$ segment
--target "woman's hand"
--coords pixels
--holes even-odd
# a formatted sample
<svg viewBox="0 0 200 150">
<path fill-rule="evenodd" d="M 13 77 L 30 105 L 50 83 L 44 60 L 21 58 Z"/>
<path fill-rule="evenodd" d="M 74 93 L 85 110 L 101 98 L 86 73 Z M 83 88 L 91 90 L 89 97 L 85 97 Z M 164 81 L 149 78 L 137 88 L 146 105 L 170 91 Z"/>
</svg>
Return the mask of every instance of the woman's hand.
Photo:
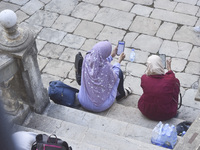
<svg viewBox="0 0 200 150">
<path fill-rule="evenodd" d="M 169 58 L 166 63 L 167 65 L 167 70 L 170 71 L 171 69 L 171 58 Z"/>
<path fill-rule="evenodd" d="M 111 55 L 113 59 L 116 55 L 117 53 L 117 47 L 116 47 L 112 50 Z"/>
<path fill-rule="evenodd" d="M 120 64 L 123 59 L 124 61 L 125 56 L 124 51 L 123 54 L 122 52 L 119 58 L 118 61 Z"/>
</svg>

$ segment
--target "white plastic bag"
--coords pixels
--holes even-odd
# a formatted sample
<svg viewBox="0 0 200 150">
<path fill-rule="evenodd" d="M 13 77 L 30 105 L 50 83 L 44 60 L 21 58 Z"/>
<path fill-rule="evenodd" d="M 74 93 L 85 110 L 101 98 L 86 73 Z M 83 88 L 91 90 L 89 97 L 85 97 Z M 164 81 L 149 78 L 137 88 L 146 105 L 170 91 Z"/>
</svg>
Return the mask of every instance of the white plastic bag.
<svg viewBox="0 0 200 150">
<path fill-rule="evenodd" d="M 165 124 L 165 125 L 160 121 L 155 127 L 152 132 L 152 136 L 151 141 L 153 144 L 168 148 L 173 149 L 177 141 L 177 133 L 176 129 L 174 125 Z"/>
</svg>

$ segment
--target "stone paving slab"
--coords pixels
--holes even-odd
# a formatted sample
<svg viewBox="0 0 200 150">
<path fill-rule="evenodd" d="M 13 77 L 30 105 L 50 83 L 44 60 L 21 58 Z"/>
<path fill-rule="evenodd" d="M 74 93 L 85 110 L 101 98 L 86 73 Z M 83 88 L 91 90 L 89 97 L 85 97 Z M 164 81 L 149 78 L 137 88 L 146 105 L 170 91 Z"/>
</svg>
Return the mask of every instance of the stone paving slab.
<svg viewBox="0 0 200 150">
<path fill-rule="evenodd" d="M 88 38 L 93 39 L 97 37 L 100 33 L 103 28 L 103 25 L 97 23 L 86 21 L 82 21 L 76 29 L 74 33 L 74 34 L 82 36 Z"/>
<path fill-rule="evenodd" d="M 143 51 L 154 53 L 157 53 L 158 52 L 161 45 L 163 41 L 163 40 L 157 37 L 155 37 L 147 35 L 141 34 L 142 35 L 138 36 L 138 38 L 133 42 L 132 47 L 139 49 Z"/>
<path fill-rule="evenodd" d="M 102 41 L 105 40 L 110 40 L 108 41 L 114 44 L 117 45 L 118 41 L 123 39 L 123 38 L 125 34 L 125 32 L 126 31 L 122 30 L 108 26 L 105 26 L 102 31 L 97 38 L 97 39 Z"/>
<path fill-rule="evenodd" d="M 110 8 L 119 9 L 120 10 L 129 12 L 133 5 L 134 4 L 127 1 L 117 0 L 103 0 L 103 3 L 102 1 L 101 6 L 110 7 Z"/>
<path fill-rule="evenodd" d="M 72 16 L 83 19 L 89 20 L 93 20 L 93 19 L 98 11 L 99 11 L 99 7 L 96 5 L 95 5 L 88 3 L 87 3 L 82 2 L 78 4 L 75 8 L 72 13 Z"/>
<path fill-rule="evenodd" d="M 193 75 L 186 73 L 176 73 L 176 77 L 179 79 L 181 86 L 189 88 L 193 85 L 191 84 L 193 84 L 198 81 L 199 77 L 195 75 Z"/>
<path fill-rule="evenodd" d="M 45 10 L 46 10 L 57 13 L 65 15 L 69 15 L 74 9 L 78 3 L 78 0 L 64 0 L 66 1 L 60 0 L 52 0 L 45 6 Z"/>
<path fill-rule="evenodd" d="M 186 73 L 200 75 L 200 63 L 193 62 L 189 62 L 189 63 L 186 68 L 185 71 Z"/>
<path fill-rule="evenodd" d="M 131 31 L 137 32 L 149 35 L 154 35 L 157 31 L 161 23 L 161 21 L 159 20 L 149 18 L 137 16 L 136 17 L 131 25 L 129 29 Z"/>
<path fill-rule="evenodd" d="M 51 28 L 43 28 L 39 34 L 38 37 L 38 39 L 44 40 L 48 42 L 52 42 L 53 43 L 58 44 L 62 41 L 66 34 L 65 32 L 56 30 Z"/>
<path fill-rule="evenodd" d="M 177 28 L 177 24 L 170 23 L 166 22 L 164 22 L 160 27 L 156 34 L 156 36 L 161 37 L 159 38 L 170 39 L 168 40 L 172 39 L 173 36 Z"/>
<path fill-rule="evenodd" d="M 60 44 L 61 45 L 68 47 L 75 48 L 76 48 L 76 49 L 81 47 L 86 39 L 86 38 L 79 36 L 71 34 L 67 34 L 64 38 Z M 75 41 L 77 42 L 74 42 Z"/>
<path fill-rule="evenodd" d="M 21 10 L 29 15 L 31 15 L 35 13 L 37 11 L 42 7 L 44 6 L 44 4 L 38 0 L 33 0 L 35 1 L 30 1 L 23 6 L 22 5 Z"/>
<path fill-rule="evenodd" d="M 65 62 L 60 60 L 55 59 L 51 59 L 44 69 L 43 72 L 46 73 L 60 77 L 66 78 L 68 74 L 68 73 L 71 69 L 72 68 L 72 64 L 70 63 Z"/>
<path fill-rule="evenodd" d="M 95 22 L 97 22 L 108 25 L 115 27 L 124 29 L 128 29 L 128 28 L 132 22 L 133 21 L 133 17 L 136 15 L 125 12 L 113 9 L 105 8 L 101 8 L 97 14 L 97 15 L 94 19 Z"/>
<path fill-rule="evenodd" d="M 150 17 L 161 20 L 170 22 L 174 23 L 187 25 L 192 26 L 194 26 L 197 20 L 197 17 L 192 16 L 184 14 L 178 13 L 173 12 L 159 9 L 154 9 Z"/>
<path fill-rule="evenodd" d="M 0 11 L 2 11 L 6 9 L 10 9 L 14 11 L 18 10 L 20 8 L 21 7 L 15 4 L 5 2 L 1 1 L 0 4 Z"/>
<path fill-rule="evenodd" d="M 25 21 L 29 23 L 29 24 L 42 26 L 47 27 L 51 27 L 51 26 L 57 18 L 58 16 L 58 14 L 49 12 L 48 11 L 40 10 L 38 11 L 31 16 L 28 20 Z"/>
<path fill-rule="evenodd" d="M 127 1 L 133 2 L 138 4 L 151 5 L 153 4 L 153 0 L 129 0 Z"/>
<path fill-rule="evenodd" d="M 55 44 L 51 43 L 47 43 L 44 47 L 40 52 L 39 54 L 43 56 L 45 56 L 49 58 L 55 58 L 53 59 L 59 58 L 64 50 L 64 46 L 62 46 Z"/>
<path fill-rule="evenodd" d="M 159 8 L 167 10 L 173 11 L 177 4 L 177 2 L 169 0 L 155 0 L 154 5 L 155 8 Z"/>
<path fill-rule="evenodd" d="M 150 14 L 153 10 L 153 8 L 141 5 L 134 5 L 134 6 L 131 11 L 131 12 L 136 14 L 139 15 L 147 17 L 149 17 Z"/>
<path fill-rule="evenodd" d="M 191 1 L 183 0 L 175 0 L 176 2 L 180 2 L 194 5 L 196 4 L 198 0 L 189 0 Z"/>
<path fill-rule="evenodd" d="M 185 42 L 193 44 L 197 46 L 200 46 L 200 39 L 199 34 L 195 33 L 191 27 L 183 26 L 182 25 L 181 29 L 176 32 L 173 38 L 173 40 Z"/>
<path fill-rule="evenodd" d="M 196 14 L 199 9 L 199 7 L 197 6 L 189 5 L 191 4 L 178 3 L 174 11 L 177 12 L 185 14 L 193 15 L 197 15 Z"/>
<path fill-rule="evenodd" d="M 71 17 L 63 15 L 60 15 L 57 19 L 52 26 L 54 28 L 59 30 L 68 32 L 70 33 L 74 31 L 77 27 L 81 21 L 82 20 Z"/>
</svg>

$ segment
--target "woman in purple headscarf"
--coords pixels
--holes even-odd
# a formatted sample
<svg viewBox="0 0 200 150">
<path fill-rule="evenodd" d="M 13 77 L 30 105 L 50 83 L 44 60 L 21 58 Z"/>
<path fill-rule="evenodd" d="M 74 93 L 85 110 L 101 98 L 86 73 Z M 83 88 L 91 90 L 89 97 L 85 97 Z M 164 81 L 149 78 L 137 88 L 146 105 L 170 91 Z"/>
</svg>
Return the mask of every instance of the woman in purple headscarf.
<svg viewBox="0 0 200 150">
<path fill-rule="evenodd" d="M 119 100 L 124 98 L 130 94 L 131 93 L 130 89 L 128 89 L 124 90 L 123 83 L 123 74 L 120 68 L 120 64 L 123 59 L 125 58 L 125 54 L 123 52 L 120 56 L 118 60 L 118 63 L 116 63 L 112 66 L 110 63 L 113 59 L 113 57 L 115 57 L 117 50 L 117 46 L 112 52 L 112 47 L 110 42 L 106 41 L 102 41 L 102 42 L 97 43 L 86 55 L 82 65 L 81 85 L 78 96 L 79 101 L 83 108 L 87 109 L 87 110 L 95 112 L 99 112 L 103 111 L 107 109 L 114 103 L 115 99 Z"/>
</svg>

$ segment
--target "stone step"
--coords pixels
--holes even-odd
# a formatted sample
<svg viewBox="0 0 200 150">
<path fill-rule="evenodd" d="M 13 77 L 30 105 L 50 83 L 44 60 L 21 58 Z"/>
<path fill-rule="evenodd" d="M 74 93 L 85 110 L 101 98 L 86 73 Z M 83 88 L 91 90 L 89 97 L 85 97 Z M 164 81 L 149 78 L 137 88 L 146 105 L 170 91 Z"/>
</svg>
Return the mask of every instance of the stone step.
<svg viewBox="0 0 200 150">
<path fill-rule="evenodd" d="M 101 150 L 101 148 L 100 147 L 94 146 L 90 144 L 85 143 L 77 141 L 64 137 L 59 136 L 57 137 L 67 142 L 69 146 L 70 146 L 74 149 L 72 150 Z M 14 125 L 13 130 L 15 131 L 13 132 L 22 131 L 33 132 L 38 134 L 42 134 L 51 135 L 51 133 L 43 132 L 45 131 L 38 130 L 31 128 L 26 127 L 18 125 Z M 105 148 L 104 150 L 106 150 Z"/>
<path fill-rule="evenodd" d="M 91 144 L 102 149 L 117 150 L 121 150 L 125 148 L 129 150 L 137 149 L 138 150 L 148 149 L 149 150 L 157 150 L 166 149 L 152 144 L 142 142 L 137 140 L 124 137 L 107 132 L 102 131 L 98 130 L 72 123 L 53 118 L 46 116 L 33 113 L 24 123 L 24 126 L 30 128 L 42 131 L 51 134 L 55 134 L 59 137 L 64 137 L 64 139 L 72 139 L 76 141 L 78 141 L 82 143 Z M 66 114 L 66 118 L 68 115 L 70 114 Z"/>
<path fill-rule="evenodd" d="M 114 103 L 112 107 L 105 113 L 107 114 L 101 114 L 104 115 L 107 117 L 119 120 L 130 123 L 138 125 L 144 127 L 148 128 L 153 129 L 159 121 L 154 121 L 147 118 L 143 115 L 142 114 L 138 108 L 130 107 L 121 105 L 121 104 Z M 162 121 L 164 124 L 167 123 L 171 125 L 176 125 L 180 123 L 181 122 L 185 121 L 185 120 L 177 118 L 173 118 L 171 119 L 166 121 Z"/>
<path fill-rule="evenodd" d="M 67 107 L 66 107 L 52 103 L 48 110 L 45 114 L 53 118 L 59 119 L 64 121 L 69 122 L 94 129 L 106 132 L 125 137 L 141 141 L 147 143 L 152 143 L 150 142 L 152 131 L 152 129 L 147 128 L 143 127 L 133 124 L 114 119 L 107 117 L 102 116 L 87 112 Z"/>
<path fill-rule="evenodd" d="M 109 118 L 110 118 L 121 121 L 125 123 L 132 124 L 142 127 L 148 128 L 152 130 L 158 123 L 158 121 L 149 120 L 149 119 L 143 116 L 139 110 L 139 109 L 132 107 L 124 106 L 120 104 L 114 103 L 112 107 L 106 111 L 105 111 L 101 113 L 91 113 L 83 110 L 79 110 L 63 106 L 55 104 L 52 102 L 50 106 L 46 110 L 46 115 L 59 119 L 78 124 L 86 124 L 88 121 L 88 125 L 89 125 L 94 122 L 93 121 L 94 119 L 99 117 L 102 116 Z M 172 119 L 165 121 L 163 121 L 163 123 L 167 123 L 171 125 L 171 124 L 176 125 L 184 120 L 176 118 L 172 118 Z"/>
</svg>

